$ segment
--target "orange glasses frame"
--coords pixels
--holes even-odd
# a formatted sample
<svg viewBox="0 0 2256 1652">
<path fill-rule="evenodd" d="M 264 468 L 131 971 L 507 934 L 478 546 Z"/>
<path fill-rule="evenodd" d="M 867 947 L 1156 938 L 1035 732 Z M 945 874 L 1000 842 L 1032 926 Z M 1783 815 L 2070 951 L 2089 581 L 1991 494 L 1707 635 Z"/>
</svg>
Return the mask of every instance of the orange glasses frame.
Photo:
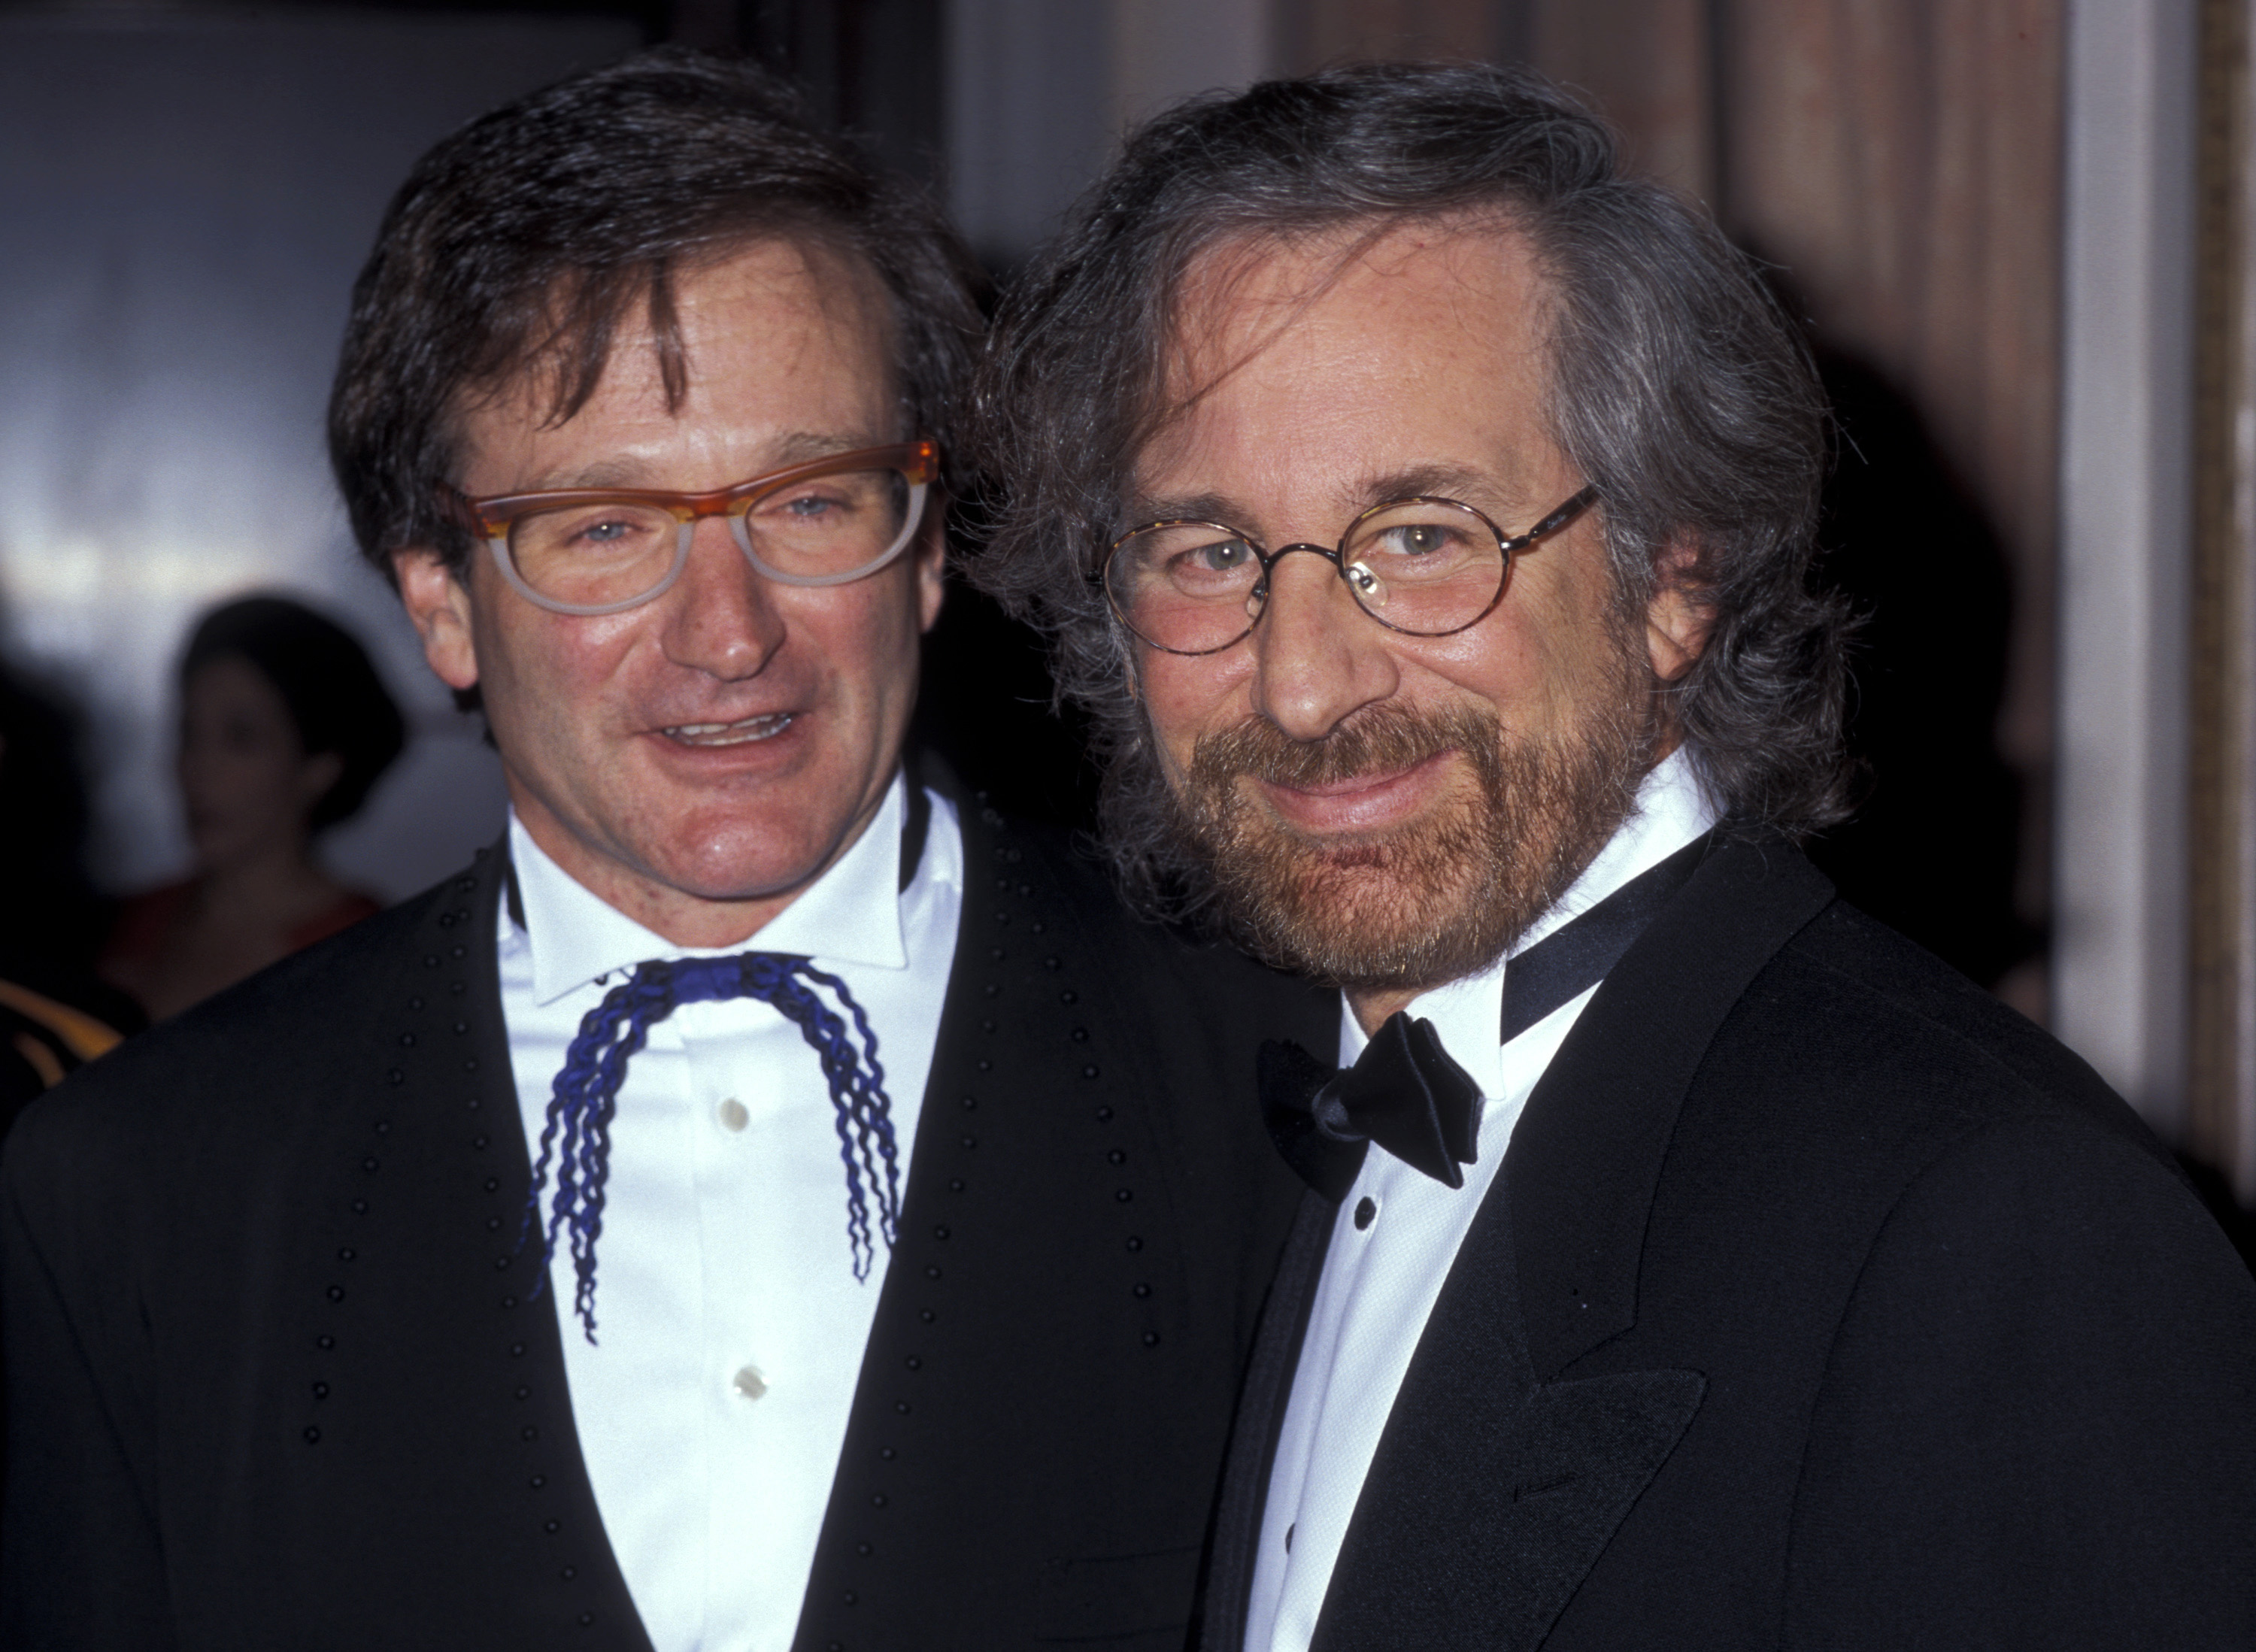
<svg viewBox="0 0 2256 1652">
<path fill-rule="evenodd" d="M 653 600 L 672 586 L 686 566 L 695 522 L 709 517 L 727 518 L 740 550 L 764 577 L 802 588 L 847 584 L 872 575 L 896 559 L 915 536 L 921 521 L 927 491 L 939 475 L 940 450 L 935 441 L 924 440 L 829 455 L 716 490 L 697 492 L 625 488 L 549 491 L 474 498 L 449 486 L 443 491 L 456 517 L 487 542 L 500 571 L 511 585 L 538 606 L 572 616 L 593 616 L 621 611 Z M 647 591 L 624 602 L 597 605 L 568 604 L 534 592 L 516 568 L 508 545 L 516 520 L 535 512 L 596 504 L 634 504 L 663 509 L 676 519 L 680 528 L 674 561 L 667 573 Z M 900 536 L 882 554 L 861 568 L 835 575 L 795 575 L 770 567 L 758 555 L 744 521 L 750 509 L 763 498 L 801 481 L 841 471 L 898 469 L 913 486 L 907 520 Z"/>
</svg>

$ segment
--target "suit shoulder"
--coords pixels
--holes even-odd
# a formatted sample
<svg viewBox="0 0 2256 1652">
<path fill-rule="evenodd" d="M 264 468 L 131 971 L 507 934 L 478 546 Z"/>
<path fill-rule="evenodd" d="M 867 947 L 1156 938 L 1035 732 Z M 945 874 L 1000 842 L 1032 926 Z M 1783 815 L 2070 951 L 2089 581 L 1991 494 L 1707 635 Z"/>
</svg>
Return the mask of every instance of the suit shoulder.
<svg viewBox="0 0 2256 1652">
<path fill-rule="evenodd" d="M 1947 1138 L 1999 1124 L 2048 1121 L 2103 1136 L 2168 1161 L 2144 1124 L 2085 1063 L 2048 1034 L 1915 944 L 1837 900 L 1794 935 L 1759 975 L 1718 1034 L 1709 1063 L 1785 1109 L 1843 1113 L 1843 1124 L 1860 1130 L 1878 1126 L 1879 1137 Z"/>
<path fill-rule="evenodd" d="M 145 1154 L 170 1160 L 233 1137 L 271 1132 L 280 1119 L 319 1103 L 322 1071 L 358 1044 L 430 952 L 432 923 L 450 898 L 459 900 L 467 879 L 460 875 L 316 943 L 121 1044 L 32 1104 L 8 1134 L 5 1154 L 8 1175 L 15 1181 L 95 1168 Z"/>
</svg>

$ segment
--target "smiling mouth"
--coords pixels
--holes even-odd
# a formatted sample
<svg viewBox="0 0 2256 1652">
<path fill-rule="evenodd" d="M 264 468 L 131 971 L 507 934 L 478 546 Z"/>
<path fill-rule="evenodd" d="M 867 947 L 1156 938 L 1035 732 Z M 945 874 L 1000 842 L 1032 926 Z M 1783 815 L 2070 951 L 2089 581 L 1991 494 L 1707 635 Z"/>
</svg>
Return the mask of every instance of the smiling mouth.
<svg viewBox="0 0 2256 1652">
<path fill-rule="evenodd" d="M 1331 799 L 1375 793 L 1457 752 L 1447 748 L 1411 764 L 1371 768 L 1329 780 L 1302 783 L 1284 780 L 1267 780 L 1268 785 L 1309 798 Z"/>
<path fill-rule="evenodd" d="M 796 713 L 781 712 L 758 716 L 730 723 L 701 723 L 671 725 L 660 730 L 666 738 L 679 744 L 698 747 L 726 746 L 764 740 L 779 734 L 795 720 Z"/>
</svg>

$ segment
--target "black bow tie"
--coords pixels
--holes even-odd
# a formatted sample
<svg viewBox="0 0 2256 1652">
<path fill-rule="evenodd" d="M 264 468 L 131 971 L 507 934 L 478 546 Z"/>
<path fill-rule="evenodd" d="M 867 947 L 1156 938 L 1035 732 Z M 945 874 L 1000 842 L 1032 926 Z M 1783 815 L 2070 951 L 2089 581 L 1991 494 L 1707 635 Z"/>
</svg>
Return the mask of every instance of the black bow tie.
<svg viewBox="0 0 2256 1652">
<path fill-rule="evenodd" d="M 1399 1012 L 1388 1018 L 1353 1066 L 1343 1071 L 1319 1061 L 1295 1042 L 1266 1041 L 1258 1053 L 1258 1084 L 1268 1128 L 1287 1162 L 1322 1197 L 1336 1204 L 1352 1186 L 1371 1141 L 1453 1190 L 1464 1184 L 1459 1164 L 1475 1163 L 1482 1096 L 1477 1086 L 1442 1047 L 1430 1022 Z M 1688 882 L 1716 839 L 1712 831 L 1659 863 L 1507 964 L 1500 1041 L 1510 1041 L 1600 981 L 1660 908 Z"/>
<path fill-rule="evenodd" d="M 1456 1190 L 1464 1184 L 1459 1164 L 1475 1162 L 1482 1095 L 1478 1086 L 1445 1051 L 1430 1021 L 1397 1012 L 1383 1024 L 1353 1066 L 1343 1071 L 1320 1063 L 1295 1042 L 1266 1041 L 1258 1053 L 1258 1084 L 1268 1127 L 1287 1161 L 1326 1199 L 1338 1204 L 1356 1180 L 1368 1143 L 1374 1141 L 1414 1168 Z"/>
</svg>

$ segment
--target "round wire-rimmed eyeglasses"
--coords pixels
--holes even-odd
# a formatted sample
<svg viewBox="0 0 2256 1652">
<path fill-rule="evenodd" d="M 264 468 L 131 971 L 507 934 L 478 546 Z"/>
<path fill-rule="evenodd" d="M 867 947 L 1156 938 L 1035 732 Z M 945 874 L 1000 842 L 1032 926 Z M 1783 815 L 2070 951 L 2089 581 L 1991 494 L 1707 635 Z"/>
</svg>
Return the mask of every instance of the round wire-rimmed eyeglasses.
<svg viewBox="0 0 2256 1652">
<path fill-rule="evenodd" d="M 553 491 L 475 498 L 448 489 L 455 512 L 488 546 L 504 578 L 529 601 L 554 612 L 581 617 L 616 613 L 656 599 L 677 581 L 687 562 L 696 522 L 707 517 L 725 517 L 738 547 L 754 568 L 771 581 L 799 587 L 837 586 L 871 576 L 899 557 L 916 536 L 941 461 L 936 442 L 920 441 L 832 455 L 708 492 L 618 488 Z"/>
<path fill-rule="evenodd" d="M 1406 635 L 1451 635 L 1481 622 L 1502 600 L 1516 554 L 1572 523 L 1597 499 L 1596 486 L 1585 486 L 1522 534 L 1507 536 L 1480 510 L 1451 499 L 1422 497 L 1392 500 L 1372 506 L 1355 519 L 1335 547 L 1299 541 L 1266 552 L 1249 535 L 1225 524 L 1190 519 L 1158 520 L 1132 529 L 1112 543 L 1099 576 L 1112 611 L 1126 630 L 1161 652 L 1193 657 L 1221 652 L 1250 636 L 1266 611 L 1273 568 L 1286 555 L 1302 551 L 1330 561 L 1362 611 L 1378 624 Z"/>
</svg>

